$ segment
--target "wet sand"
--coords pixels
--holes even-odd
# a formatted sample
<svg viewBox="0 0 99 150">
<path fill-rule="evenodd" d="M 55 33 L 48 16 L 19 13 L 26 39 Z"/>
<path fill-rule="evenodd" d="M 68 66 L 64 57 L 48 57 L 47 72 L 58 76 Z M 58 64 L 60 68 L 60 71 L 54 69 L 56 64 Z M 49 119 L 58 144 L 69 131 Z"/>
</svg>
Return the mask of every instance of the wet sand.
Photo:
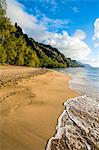
<svg viewBox="0 0 99 150">
<path fill-rule="evenodd" d="M 67 99 L 80 95 L 76 92 L 70 89 L 69 86 L 68 82 L 70 79 L 70 77 L 62 73 L 61 73 L 54 71 L 43 69 L 39 69 L 23 67 L 7 66 L 0 66 L 0 150 L 44 150 L 48 139 L 53 136 L 57 122 L 57 120 L 59 116 L 64 109 L 63 104 Z"/>
</svg>

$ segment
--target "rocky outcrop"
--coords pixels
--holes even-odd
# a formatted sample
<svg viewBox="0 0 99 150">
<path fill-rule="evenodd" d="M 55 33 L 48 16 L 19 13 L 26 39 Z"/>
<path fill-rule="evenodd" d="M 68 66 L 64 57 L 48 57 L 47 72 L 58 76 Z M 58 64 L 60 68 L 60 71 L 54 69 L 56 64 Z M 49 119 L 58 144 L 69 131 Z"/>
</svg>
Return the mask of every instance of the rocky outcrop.
<svg viewBox="0 0 99 150">
<path fill-rule="evenodd" d="M 58 120 L 58 124 L 56 128 L 56 132 L 55 136 L 50 139 L 47 145 L 46 150 L 99 150 L 99 100 L 94 99 L 90 97 L 88 97 L 84 95 L 85 96 L 82 96 L 75 98 L 69 100 L 64 103 L 65 109 L 63 113 L 61 115 Z"/>
</svg>

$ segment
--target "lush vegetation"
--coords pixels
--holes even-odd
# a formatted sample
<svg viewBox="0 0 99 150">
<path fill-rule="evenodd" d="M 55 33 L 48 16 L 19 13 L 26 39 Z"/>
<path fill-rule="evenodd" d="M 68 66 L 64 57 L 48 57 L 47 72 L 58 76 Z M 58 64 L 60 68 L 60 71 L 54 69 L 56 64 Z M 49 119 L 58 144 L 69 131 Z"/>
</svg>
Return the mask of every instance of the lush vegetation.
<svg viewBox="0 0 99 150">
<path fill-rule="evenodd" d="M 25 34 L 24 35 L 22 30 L 15 22 L 15 25 L 12 25 L 9 18 L 6 17 L 6 0 L 0 0 L 0 63 L 4 64 L 5 63 L 9 64 L 25 66 L 42 67 L 52 68 L 63 67 L 76 67 L 80 65 L 74 60 L 69 59 L 71 58 L 67 58 L 62 54 L 55 48 L 50 47 L 52 46 L 42 44 L 35 41 L 31 38 L 27 37 L 29 36 Z"/>
</svg>

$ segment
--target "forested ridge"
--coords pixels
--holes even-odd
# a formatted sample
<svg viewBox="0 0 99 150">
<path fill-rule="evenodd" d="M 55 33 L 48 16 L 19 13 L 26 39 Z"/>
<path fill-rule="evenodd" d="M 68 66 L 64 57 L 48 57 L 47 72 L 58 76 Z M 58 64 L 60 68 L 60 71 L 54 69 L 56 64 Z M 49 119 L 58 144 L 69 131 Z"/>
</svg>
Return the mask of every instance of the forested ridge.
<svg viewBox="0 0 99 150">
<path fill-rule="evenodd" d="M 0 0 L 0 63 L 3 64 L 7 63 L 6 64 L 22 66 L 41 67 L 53 68 L 68 67 L 76 67 L 80 66 L 77 62 L 76 60 L 72 60 L 69 58 L 67 58 L 55 48 L 51 47 L 50 45 L 46 45 L 41 43 L 36 42 L 34 39 L 28 37 L 28 35 L 23 33 L 22 29 L 16 23 L 13 26 L 10 20 L 6 15 L 6 10 L 7 6 L 6 4 L 6 0 Z"/>
</svg>

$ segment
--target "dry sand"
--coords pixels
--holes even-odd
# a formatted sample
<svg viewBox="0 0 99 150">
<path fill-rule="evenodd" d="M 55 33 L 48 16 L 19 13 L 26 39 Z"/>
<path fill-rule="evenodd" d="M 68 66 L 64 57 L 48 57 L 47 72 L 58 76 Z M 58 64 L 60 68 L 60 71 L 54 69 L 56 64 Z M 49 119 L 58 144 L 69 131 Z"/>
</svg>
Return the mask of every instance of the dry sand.
<svg viewBox="0 0 99 150">
<path fill-rule="evenodd" d="M 58 117 L 64 109 L 63 104 L 64 101 L 72 97 L 78 96 L 78 93 L 77 93 L 69 88 L 69 86 L 68 82 L 70 79 L 70 77 L 58 72 L 53 71 L 49 71 L 45 69 L 39 69 L 23 67 L 5 66 L 0 66 L 0 150 L 44 150 L 48 139 L 53 136 L 57 122 Z"/>
</svg>

